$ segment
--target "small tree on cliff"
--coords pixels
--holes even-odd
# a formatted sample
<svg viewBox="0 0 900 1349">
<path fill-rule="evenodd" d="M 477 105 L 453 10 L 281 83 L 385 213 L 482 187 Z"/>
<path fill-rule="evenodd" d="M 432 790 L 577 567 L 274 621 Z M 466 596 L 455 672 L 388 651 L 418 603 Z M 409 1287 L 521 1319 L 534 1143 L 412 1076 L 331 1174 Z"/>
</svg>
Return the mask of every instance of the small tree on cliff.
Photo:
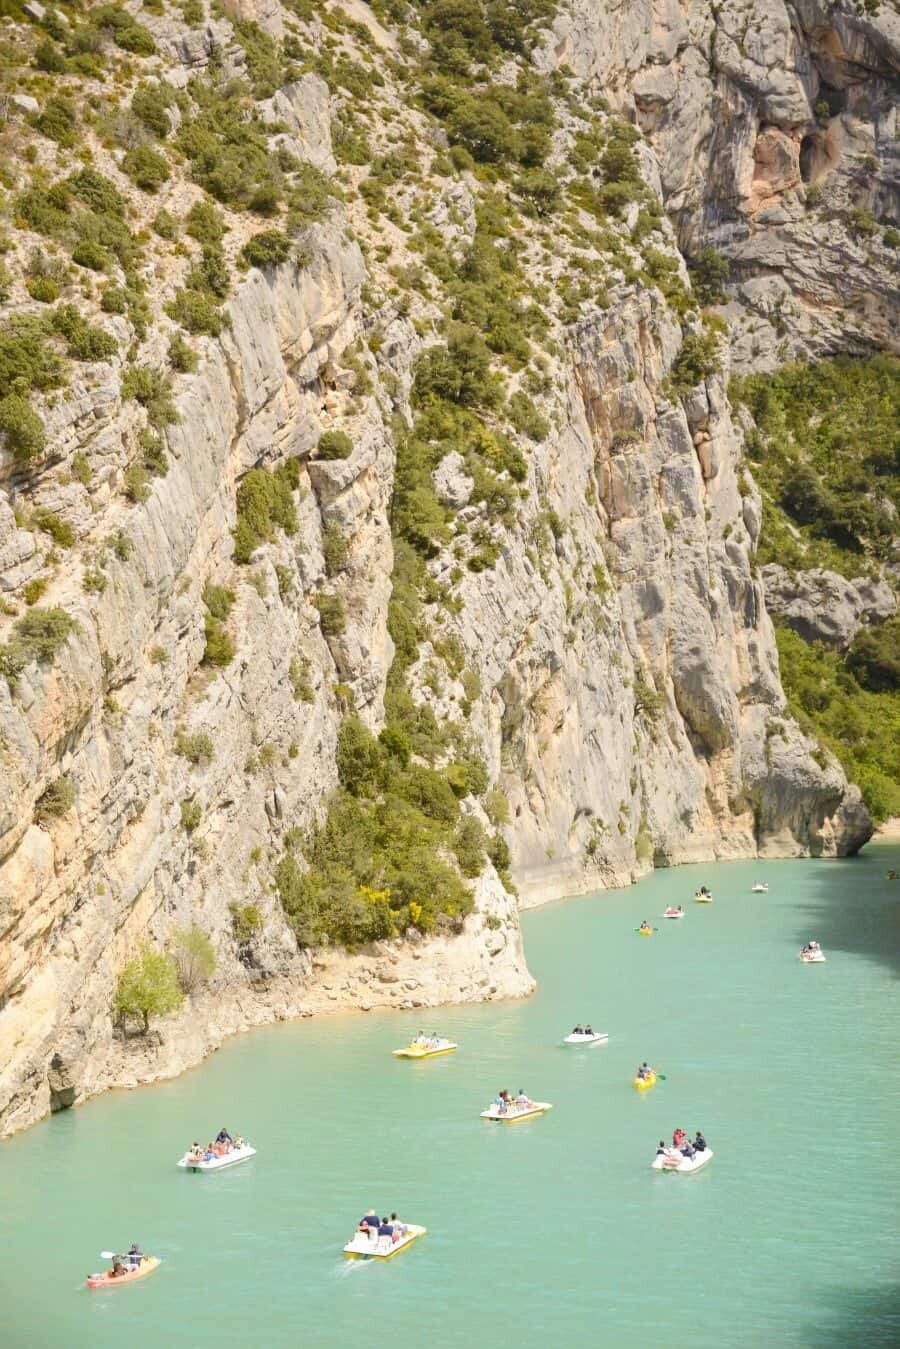
<svg viewBox="0 0 900 1349">
<path fill-rule="evenodd" d="M 164 1015 L 177 1009 L 183 1001 L 183 995 L 179 986 L 176 966 L 171 957 L 144 944 L 120 973 L 113 1002 L 113 1016 L 117 1024 L 124 1028 L 129 1018 L 141 1019 L 143 1033 L 148 1032 L 150 1016 Z"/>
</svg>

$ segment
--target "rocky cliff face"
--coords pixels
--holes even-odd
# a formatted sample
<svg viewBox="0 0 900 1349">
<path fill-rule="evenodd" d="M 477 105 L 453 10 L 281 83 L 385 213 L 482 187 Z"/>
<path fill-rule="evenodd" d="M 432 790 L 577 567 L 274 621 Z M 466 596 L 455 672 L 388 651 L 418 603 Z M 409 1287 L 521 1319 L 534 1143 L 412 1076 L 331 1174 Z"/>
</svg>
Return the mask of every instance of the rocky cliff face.
<svg viewBox="0 0 900 1349">
<path fill-rule="evenodd" d="M 445 312 L 440 267 L 423 283 L 412 221 L 430 247 L 452 259 L 473 244 L 488 186 L 465 165 L 446 169 L 446 133 L 415 106 L 404 85 L 394 29 L 360 5 L 339 35 L 342 54 L 368 52 L 382 83 L 369 131 L 416 150 L 424 175 L 401 178 L 389 205 L 356 194 L 367 168 L 334 156 L 352 131 L 352 99 L 314 72 L 297 73 L 259 105 L 283 151 L 342 186 L 343 197 L 300 233 L 302 255 L 238 274 L 228 303 L 229 327 L 197 340 L 199 367 L 175 376 L 164 440 L 169 470 L 126 498 L 120 489 L 144 428 L 144 404 L 122 395 L 122 356 L 77 366 L 62 398 L 39 398 L 47 449 L 32 462 L 0 449 L 0 640 L 11 641 L 33 602 L 67 612 L 77 624 L 49 661 L 34 650 L 0 692 L 0 1133 L 107 1087 L 179 1071 L 232 1031 L 272 1017 L 346 1006 L 420 1006 L 458 998 L 520 995 L 530 990 L 512 897 L 486 863 L 461 933 L 389 940 L 357 956 L 299 949 L 271 880 L 286 835 L 314 821 L 335 784 L 337 727 L 350 707 L 378 731 L 395 650 L 390 633 L 397 445 L 417 418 L 412 382 L 424 351 L 441 345 Z M 574 71 L 568 103 L 559 93 L 551 163 L 563 173 L 583 101 L 599 88 L 648 135 L 635 152 L 648 202 L 659 192 L 673 224 L 655 217 L 655 276 L 643 270 L 635 203 L 608 224 L 605 244 L 585 215 L 571 214 L 568 233 L 539 215 L 517 217 L 510 246 L 550 318 L 531 384 L 509 363 L 508 389 L 532 388 L 544 426 L 518 430 L 525 471 L 502 515 L 490 513 L 470 454 L 444 448 L 431 477 L 447 524 L 424 556 L 431 615 L 405 676 L 412 699 L 443 724 L 462 716 L 511 812 L 505 835 L 522 904 L 635 879 L 653 866 L 706 858 L 852 852 L 871 832 L 858 793 L 787 715 L 763 590 L 752 561 L 761 510 L 725 393 L 729 355 L 723 334 L 716 361 L 684 382 L 685 335 L 701 335 L 698 315 L 673 303 L 689 284 L 681 255 L 712 241 L 733 259 L 736 280 L 727 309 L 738 361 L 774 361 L 777 350 L 830 350 L 890 339 L 882 239 L 860 244 L 837 218 L 825 249 L 802 201 L 814 177 L 843 200 L 860 182 L 857 154 L 887 145 L 894 15 L 858 16 L 849 5 L 748 7 L 580 5 L 559 12 L 535 57 L 536 68 Z M 212 986 L 148 1040 L 116 1039 L 108 1012 L 118 972 L 142 936 L 159 943 L 187 924 L 211 934 L 219 960 Z M 236 495 L 249 470 L 292 463 L 297 530 L 258 538 L 248 566 L 233 558 Z M 213 62 L 240 76 L 245 55 L 226 19 L 194 28 L 155 19 L 157 70 L 177 89 Z M 120 316 L 102 320 L 134 362 L 162 367 L 174 326 L 164 308 L 185 276 L 185 251 L 161 246 L 144 271 L 153 319 L 142 337 Z M 207 585 L 230 588 L 232 661 L 204 664 Z M 177 173 L 151 203 L 181 217 L 203 193 Z M 94 140 L 94 159 L 145 216 L 149 205 L 129 187 L 120 154 Z M 886 155 L 853 198 L 883 213 L 890 185 Z M 282 40 L 297 20 L 277 6 L 235 15 Z M 263 922 L 249 946 L 236 943 L 230 907 L 256 904 Z M 603 268 L 604 292 L 562 305 L 572 274 Z M 248 213 L 228 212 L 227 262 L 232 265 L 249 237 Z M 348 434 L 353 452 L 331 460 L 316 453 L 323 432 Z M 40 520 L 68 524 L 71 547 L 50 547 Z M 71 169 L 66 153 L 39 142 L 44 170 Z M 44 242 L 19 223 L 14 262 Z M 59 779 L 73 790 L 55 812 L 40 807 Z M 31 313 L 30 289 L 13 280 L 12 312 Z M 24 137 L 29 109 L 20 105 L 8 129 Z M 328 623 L 321 597 L 340 604 L 343 621 Z M 204 753 L 184 754 L 188 736 L 208 736 Z M 827 84 L 829 116 L 811 111 Z M 472 795 L 462 809 L 486 819 Z M 305 18 L 310 41 L 326 30 Z M 327 548 L 341 538 L 339 568 Z"/>
</svg>

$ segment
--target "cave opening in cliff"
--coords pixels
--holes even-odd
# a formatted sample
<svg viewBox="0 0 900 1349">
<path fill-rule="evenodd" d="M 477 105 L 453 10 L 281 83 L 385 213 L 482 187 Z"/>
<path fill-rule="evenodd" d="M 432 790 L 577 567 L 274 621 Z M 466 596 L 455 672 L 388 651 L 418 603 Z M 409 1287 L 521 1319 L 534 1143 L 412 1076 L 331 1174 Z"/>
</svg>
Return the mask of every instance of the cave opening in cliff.
<svg viewBox="0 0 900 1349">
<path fill-rule="evenodd" d="M 807 184 L 811 182 L 813 173 L 819 156 L 817 147 L 815 134 L 807 134 L 802 139 L 799 154 L 799 164 L 802 181 Z"/>
</svg>

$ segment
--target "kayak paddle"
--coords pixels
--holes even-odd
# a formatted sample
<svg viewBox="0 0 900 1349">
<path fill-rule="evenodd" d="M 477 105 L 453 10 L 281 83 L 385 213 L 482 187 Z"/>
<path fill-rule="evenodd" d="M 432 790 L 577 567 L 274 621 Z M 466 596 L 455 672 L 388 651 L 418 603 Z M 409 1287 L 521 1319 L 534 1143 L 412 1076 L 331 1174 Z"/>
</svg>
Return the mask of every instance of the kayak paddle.
<svg viewBox="0 0 900 1349">
<path fill-rule="evenodd" d="M 663 1081 L 667 1080 L 667 1076 L 661 1073 L 656 1069 L 654 1067 L 653 1071 L 657 1079 Z"/>
<path fill-rule="evenodd" d="M 652 932 L 656 932 L 660 930 L 655 927 L 651 927 L 649 930 Z M 645 929 L 639 927 L 634 929 L 635 932 L 641 932 Z"/>
<path fill-rule="evenodd" d="M 112 1260 L 118 1258 L 117 1253 L 110 1251 L 101 1251 L 99 1254 L 99 1258 L 106 1260 Z"/>
</svg>

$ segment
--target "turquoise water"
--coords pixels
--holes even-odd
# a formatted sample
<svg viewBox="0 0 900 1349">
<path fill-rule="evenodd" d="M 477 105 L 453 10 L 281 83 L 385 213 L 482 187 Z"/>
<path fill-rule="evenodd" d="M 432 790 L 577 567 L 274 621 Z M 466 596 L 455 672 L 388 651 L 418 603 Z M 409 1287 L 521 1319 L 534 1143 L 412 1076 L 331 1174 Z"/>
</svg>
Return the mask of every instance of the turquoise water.
<svg viewBox="0 0 900 1349">
<path fill-rule="evenodd" d="M 527 1001 L 425 1013 L 346 1016 L 274 1027 L 234 1040 L 202 1068 L 165 1086 L 106 1096 L 0 1146 L 0 1343 L 7 1349 L 53 1346 L 340 1346 L 383 1338 L 408 1346 L 520 1345 L 525 1339 L 559 1346 L 896 1346 L 900 1341 L 896 1047 L 900 992 L 900 884 L 885 881 L 888 866 L 900 867 L 900 849 L 880 847 L 853 861 L 718 865 L 659 872 L 635 889 L 554 905 L 524 916 L 527 953 L 540 987 Z M 429 1226 L 427 1238 L 389 1264 L 345 1262 L 339 1248 L 370 1205 Z M 224 1124 L 244 1132 L 260 1151 L 254 1161 L 217 1176 L 188 1176 L 173 1167 L 184 1146 Z M 135 1240 L 165 1260 L 155 1276 L 130 1288 L 89 1294 L 82 1283 L 101 1251 Z M 648 1169 L 657 1140 L 677 1125 L 705 1131 L 716 1157 L 697 1177 L 657 1175 Z M 477 1114 L 501 1085 L 555 1102 L 552 1114 L 513 1127 L 483 1123 Z M 389 1055 L 422 1025 L 458 1039 L 458 1055 L 407 1064 Z M 558 1041 L 586 1016 L 611 1036 L 608 1047 L 564 1050 Z M 712 885 L 715 905 L 692 905 L 680 924 L 658 920 L 666 902 L 686 901 L 701 879 Z M 628 1084 L 636 1063 L 647 1057 L 667 1078 L 641 1097 Z M 823 943 L 829 963 L 804 968 L 796 951 L 809 936 Z M 649 941 L 632 930 L 644 916 L 661 928 Z M 768 896 L 748 893 L 757 874 L 771 882 Z"/>
</svg>

